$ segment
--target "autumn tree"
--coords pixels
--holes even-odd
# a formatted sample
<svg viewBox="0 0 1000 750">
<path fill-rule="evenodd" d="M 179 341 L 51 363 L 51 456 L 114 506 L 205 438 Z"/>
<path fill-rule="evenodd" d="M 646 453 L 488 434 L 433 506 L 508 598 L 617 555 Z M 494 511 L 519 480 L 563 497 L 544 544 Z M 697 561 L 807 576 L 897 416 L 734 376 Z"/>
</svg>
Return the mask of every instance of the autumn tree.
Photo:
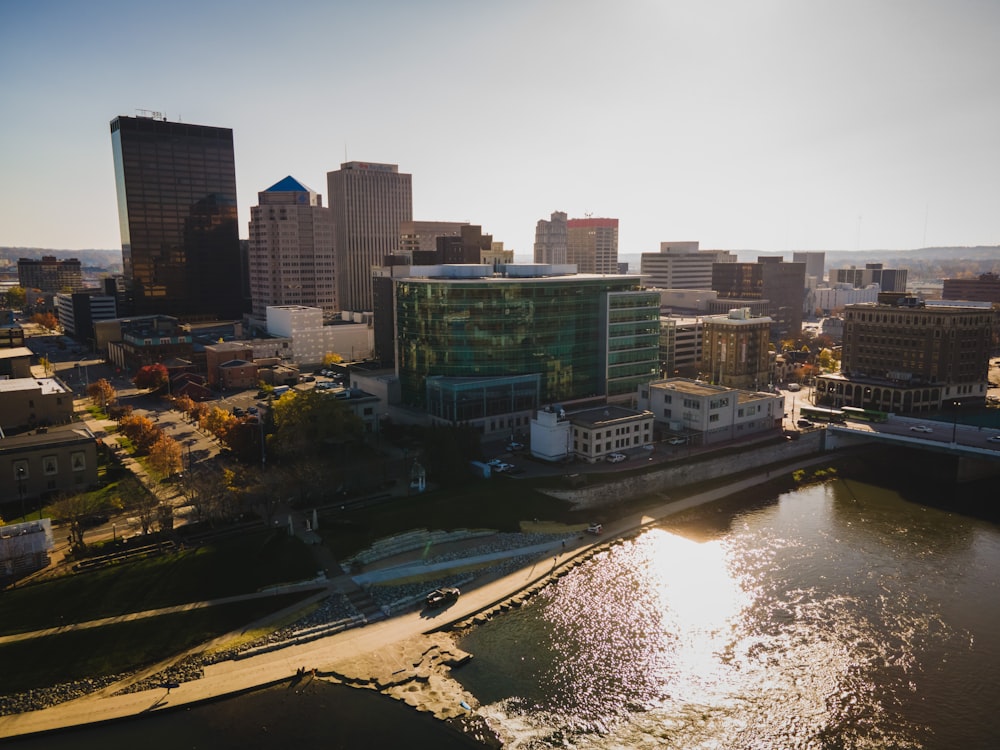
<svg viewBox="0 0 1000 750">
<path fill-rule="evenodd" d="M 87 388 L 87 393 L 93 403 L 99 406 L 103 409 L 116 400 L 117 395 L 114 388 L 107 379 L 102 378 L 90 384 Z"/>
<path fill-rule="evenodd" d="M 161 430 L 148 417 L 132 414 L 121 419 L 119 423 L 121 432 L 135 444 L 136 450 L 140 453 L 147 453 L 160 436 Z"/>
<path fill-rule="evenodd" d="M 54 314 L 50 312 L 43 312 L 41 313 L 36 313 L 31 317 L 29 322 L 50 331 L 54 331 L 57 330 L 59 325 L 58 320 Z"/>
<path fill-rule="evenodd" d="M 174 398 L 173 403 L 174 408 L 186 415 L 190 415 L 194 408 L 196 403 L 191 397 L 183 393 L 182 395 Z"/>
<path fill-rule="evenodd" d="M 237 423 L 237 418 L 230 412 L 219 407 L 213 407 L 206 412 L 199 420 L 199 426 L 215 435 L 220 441 L 224 441 L 229 431 Z"/>
<path fill-rule="evenodd" d="M 272 411 L 275 431 L 268 439 L 270 450 L 279 456 L 287 457 L 313 455 L 323 453 L 338 445 L 359 440 L 363 433 L 362 421 L 342 401 L 320 391 L 313 390 L 302 392 L 289 392 L 273 404 Z"/>
<path fill-rule="evenodd" d="M 49 376 L 53 370 L 53 367 L 50 359 L 44 355 L 39 355 L 39 364 L 43 367 L 43 371 Z"/>
<path fill-rule="evenodd" d="M 323 366 L 328 367 L 334 364 L 338 364 L 343 362 L 343 357 L 335 352 L 328 352 L 323 356 L 322 361 Z"/>
<path fill-rule="evenodd" d="M 100 509 L 98 501 L 90 493 L 79 493 L 60 497 L 50 506 L 52 516 L 54 521 L 63 525 L 68 531 L 70 547 L 76 551 L 86 547 L 84 534 L 87 523 Z"/>
<path fill-rule="evenodd" d="M 161 362 L 141 367 L 133 378 L 133 382 L 137 388 L 143 388 L 152 391 L 157 391 L 165 388 L 169 380 L 169 374 L 166 367 Z"/>
<path fill-rule="evenodd" d="M 182 467 L 182 452 L 180 444 L 172 438 L 162 433 L 151 446 L 149 452 L 149 463 L 156 472 L 163 476 L 169 476 L 180 471 Z"/>
<path fill-rule="evenodd" d="M 113 403 L 108 408 L 108 414 L 109 418 L 114 420 L 120 424 L 123 419 L 133 414 L 133 406 L 130 404 L 121 405 L 123 404 Z"/>
</svg>

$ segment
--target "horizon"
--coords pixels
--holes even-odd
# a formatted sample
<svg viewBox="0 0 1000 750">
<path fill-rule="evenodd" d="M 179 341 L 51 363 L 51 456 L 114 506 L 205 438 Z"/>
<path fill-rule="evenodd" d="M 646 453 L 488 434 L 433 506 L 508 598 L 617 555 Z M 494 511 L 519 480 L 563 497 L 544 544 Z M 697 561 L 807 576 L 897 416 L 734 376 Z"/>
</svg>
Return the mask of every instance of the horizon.
<svg viewBox="0 0 1000 750">
<path fill-rule="evenodd" d="M 1000 95 L 994 83 L 1000 75 L 1000 5 L 966 0 L 944 5 L 928 0 L 801 4 L 793 0 L 719 1 L 707 5 L 629 0 L 611 7 L 590 0 L 536 4 L 518 0 L 495 7 L 438 0 L 415 7 L 397 0 L 327 3 L 305 0 L 278 17 L 261 1 L 200 3 L 178 0 L 165 15 L 154 8 L 114 2 L 93 7 L 57 0 L 43 4 L 7 6 L 0 13 L 0 61 L 10 73 L 2 84 L 7 115 L 0 123 L 2 242 L 12 247 L 72 250 L 120 249 L 109 122 L 155 108 L 169 119 L 234 130 L 239 230 L 244 237 L 257 194 L 289 174 L 327 198 L 326 174 L 348 161 L 391 163 L 413 176 L 414 220 L 470 221 L 514 251 L 518 263 L 532 258 L 535 224 L 555 211 L 619 219 L 621 256 L 658 251 L 660 241 L 698 240 L 702 248 L 773 254 L 798 251 L 889 252 L 938 247 L 990 247 L 1000 242 L 996 172 L 1000 164 Z"/>
</svg>

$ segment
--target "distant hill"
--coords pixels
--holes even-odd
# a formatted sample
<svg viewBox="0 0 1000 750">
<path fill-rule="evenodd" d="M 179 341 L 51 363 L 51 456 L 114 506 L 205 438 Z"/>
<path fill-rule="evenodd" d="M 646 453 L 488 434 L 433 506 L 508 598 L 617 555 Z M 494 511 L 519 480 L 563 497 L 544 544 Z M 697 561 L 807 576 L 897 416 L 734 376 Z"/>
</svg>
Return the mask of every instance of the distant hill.
<svg viewBox="0 0 1000 750">
<path fill-rule="evenodd" d="M 74 258 L 80 260 L 82 266 L 86 268 L 103 269 L 120 272 L 122 265 L 122 252 L 120 248 L 112 250 L 106 249 L 92 249 L 70 250 L 16 247 L 0 247 L 0 259 L 6 259 L 16 266 L 17 260 L 21 258 L 39 259 L 45 256 L 53 256 L 61 260 Z"/>
<path fill-rule="evenodd" d="M 824 251 L 826 269 L 846 268 L 851 266 L 862 267 L 869 263 L 881 263 L 887 268 L 905 268 L 910 270 L 910 282 L 918 278 L 950 278 L 962 275 L 975 275 L 988 272 L 1000 273 L 1000 246 L 975 246 L 971 247 L 933 247 L 905 250 Z M 793 251 L 775 252 L 751 250 L 737 250 L 737 258 L 743 262 L 753 262 L 760 256 L 780 256 L 791 262 Z M 631 273 L 639 273 L 641 259 L 641 253 L 624 253 L 619 255 L 619 261 L 628 262 Z"/>
</svg>

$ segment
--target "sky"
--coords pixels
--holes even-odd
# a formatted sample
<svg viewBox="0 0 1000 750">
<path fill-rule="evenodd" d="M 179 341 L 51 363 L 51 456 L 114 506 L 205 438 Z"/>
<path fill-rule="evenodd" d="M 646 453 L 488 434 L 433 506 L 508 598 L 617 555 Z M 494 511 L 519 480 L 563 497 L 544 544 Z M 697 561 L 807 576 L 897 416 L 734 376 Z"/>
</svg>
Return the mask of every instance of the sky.
<svg viewBox="0 0 1000 750">
<path fill-rule="evenodd" d="M 1000 245 L 1000 2 L 985 0 L 424 0 L 170 1 L 0 0 L 0 245 L 59 249 L 120 248 L 109 126 L 114 117 L 152 109 L 172 120 L 233 128 L 241 237 L 258 193 L 290 174 L 326 198 L 326 174 L 347 161 L 387 162 L 412 175 L 414 220 L 478 223 L 523 261 L 531 261 L 535 224 L 555 211 L 620 219 L 619 253 L 656 252 L 660 242 L 698 240 L 702 248 L 763 251 L 912 249 L 924 246 Z"/>
</svg>

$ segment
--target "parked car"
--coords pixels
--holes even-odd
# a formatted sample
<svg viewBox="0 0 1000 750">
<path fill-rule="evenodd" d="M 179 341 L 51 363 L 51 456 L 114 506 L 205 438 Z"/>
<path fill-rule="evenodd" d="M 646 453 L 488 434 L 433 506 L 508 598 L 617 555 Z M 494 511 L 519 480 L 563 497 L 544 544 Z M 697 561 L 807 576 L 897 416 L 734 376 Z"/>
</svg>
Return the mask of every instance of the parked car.
<svg viewBox="0 0 1000 750">
<path fill-rule="evenodd" d="M 429 608 L 441 607 L 454 602 L 460 597 L 460 589 L 451 587 L 442 587 L 434 590 L 428 593 L 425 598 L 425 605 Z"/>
<path fill-rule="evenodd" d="M 796 423 L 798 427 L 803 428 L 809 428 L 814 426 L 813 422 L 809 420 L 804 418 L 799 418 Z"/>
<path fill-rule="evenodd" d="M 245 416 L 245 410 L 240 407 L 235 407 L 232 411 L 233 415 L 237 417 L 241 417 Z"/>
<path fill-rule="evenodd" d="M 602 524 L 598 523 L 591 523 L 586 530 L 588 534 L 599 535 L 603 532 Z"/>
<path fill-rule="evenodd" d="M 994 435 L 988 438 L 988 442 L 993 442 L 1000 443 L 1000 435 Z"/>
<path fill-rule="evenodd" d="M 506 445 L 506 450 L 511 452 L 516 451 L 522 450 L 525 446 L 521 443 L 512 441 Z"/>
<path fill-rule="evenodd" d="M 607 456 L 606 460 L 611 463 L 617 463 L 627 460 L 627 455 L 620 453 L 612 453 Z"/>
<path fill-rule="evenodd" d="M 687 438 L 677 437 L 673 437 L 667 441 L 669 445 L 677 446 L 687 444 Z"/>
<path fill-rule="evenodd" d="M 248 414 L 253 415 L 257 415 L 259 411 L 258 407 L 253 405 L 252 405 L 246 408 L 246 410 Z"/>
<path fill-rule="evenodd" d="M 932 433 L 933 431 L 931 427 L 924 425 L 914 425 L 910 427 L 911 431 L 923 433 Z"/>
</svg>

